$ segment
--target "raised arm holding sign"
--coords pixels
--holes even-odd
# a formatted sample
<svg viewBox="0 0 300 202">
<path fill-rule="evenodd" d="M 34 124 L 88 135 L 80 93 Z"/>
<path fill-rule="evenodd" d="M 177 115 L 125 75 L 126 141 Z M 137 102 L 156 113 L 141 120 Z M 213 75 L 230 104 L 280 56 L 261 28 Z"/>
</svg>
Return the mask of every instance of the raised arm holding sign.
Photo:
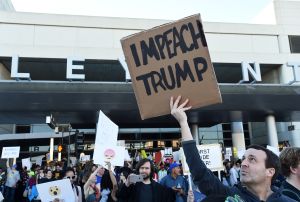
<svg viewBox="0 0 300 202">
<path fill-rule="evenodd" d="M 241 175 L 240 179 L 242 183 L 232 187 L 224 186 L 214 174 L 209 170 L 201 159 L 194 140 L 193 139 L 187 120 L 187 116 L 185 112 L 191 108 L 188 104 L 188 100 L 186 100 L 180 105 L 181 96 L 174 100 L 172 96 L 170 104 L 171 113 L 179 123 L 181 128 L 183 142 L 182 143 L 187 163 L 194 180 L 194 184 L 198 185 L 199 190 L 207 196 L 220 195 L 239 197 L 246 201 L 254 202 L 259 201 L 273 201 L 292 202 L 293 200 L 285 196 L 280 194 L 279 190 L 272 187 L 271 182 L 276 178 L 279 167 L 278 168 L 279 161 L 278 157 L 272 152 L 258 145 L 251 145 L 245 152 L 240 171 Z"/>
</svg>

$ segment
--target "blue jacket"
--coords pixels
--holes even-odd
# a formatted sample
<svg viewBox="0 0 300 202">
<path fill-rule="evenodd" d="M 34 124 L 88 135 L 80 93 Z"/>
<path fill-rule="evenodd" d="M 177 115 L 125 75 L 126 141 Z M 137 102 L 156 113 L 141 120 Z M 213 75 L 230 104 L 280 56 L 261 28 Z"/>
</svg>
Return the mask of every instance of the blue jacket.
<svg viewBox="0 0 300 202">
<path fill-rule="evenodd" d="M 186 202 L 187 200 L 188 188 L 189 188 L 187 180 L 182 176 L 180 174 L 175 180 L 170 174 L 166 176 L 159 182 L 159 183 L 164 186 L 169 187 L 169 188 L 176 187 L 180 186 L 181 190 L 182 188 L 185 194 L 184 195 L 180 195 L 178 192 L 176 195 L 176 202 Z"/>
<path fill-rule="evenodd" d="M 244 187 L 240 184 L 230 187 L 224 186 L 216 176 L 208 169 L 200 158 L 196 145 L 195 140 L 187 141 L 182 143 L 184 152 L 185 153 L 186 161 L 188 165 L 193 178 L 194 184 L 198 186 L 199 190 L 203 193 L 208 196 L 213 195 L 220 195 L 233 196 L 237 195 L 247 202 L 261 202 L 258 197 L 249 191 Z M 281 194 L 280 190 L 275 190 L 273 187 L 272 189 L 274 193 L 269 196 L 266 202 L 294 202 L 296 201 L 288 197 Z"/>
</svg>

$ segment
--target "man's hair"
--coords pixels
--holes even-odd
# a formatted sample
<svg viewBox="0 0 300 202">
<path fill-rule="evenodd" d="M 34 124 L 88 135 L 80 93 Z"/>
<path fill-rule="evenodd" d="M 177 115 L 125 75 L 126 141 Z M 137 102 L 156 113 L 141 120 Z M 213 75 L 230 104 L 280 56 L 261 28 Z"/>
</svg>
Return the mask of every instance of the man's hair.
<svg viewBox="0 0 300 202">
<path fill-rule="evenodd" d="M 268 168 L 273 168 L 275 169 L 275 173 L 272 178 L 272 183 L 274 183 L 279 173 L 280 169 L 279 157 L 271 151 L 267 149 L 264 147 L 257 145 L 251 145 L 246 149 L 250 149 L 250 148 L 263 151 L 266 153 L 265 167 Z"/>
<path fill-rule="evenodd" d="M 290 167 L 295 168 L 299 165 L 300 161 L 300 148 L 298 147 L 289 147 L 291 148 L 287 148 L 282 151 L 279 157 L 280 159 L 281 166 L 281 170 L 282 174 L 286 177 L 289 177 L 291 173 Z"/>
<path fill-rule="evenodd" d="M 152 179 L 154 175 L 154 166 L 152 162 L 148 159 L 142 159 L 137 163 L 136 168 L 136 172 L 139 173 L 139 171 L 140 167 L 144 165 L 145 163 L 149 162 L 150 164 L 150 171 L 151 169 L 150 174 L 150 179 Z"/>
</svg>

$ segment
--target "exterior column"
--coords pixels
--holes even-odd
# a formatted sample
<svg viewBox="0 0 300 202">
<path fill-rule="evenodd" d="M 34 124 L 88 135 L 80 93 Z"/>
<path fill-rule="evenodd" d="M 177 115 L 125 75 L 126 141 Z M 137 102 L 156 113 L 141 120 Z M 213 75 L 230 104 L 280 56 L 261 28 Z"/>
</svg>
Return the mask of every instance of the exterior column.
<svg viewBox="0 0 300 202">
<path fill-rule="evenodd" d="M 50 155 L 50 161 L 53 161 L 54 145 L 54 138 L 50 138 L 50 153 L 49 151 Z"/>
<path fill-rule="evenodd" d="M 193 137 L 193 138 L 196 142 L 196 145 L 199 145 L 199 133 L 198 124 L 192 124 L 191 126 L 191 130 Z"/>
<path fill-rule="evenodd" d="M 268 135 L 268 145 L 270 145 L 270 146 L 278 148 L 278 139 L 276 126 L 275 117 L 272 115 L 268 115 L 266 118 L 267 129 Z"/>
<path fill-rule="evenodd" d="M 237 151 L 241 150 L 245 150 L 246 148 L 245 144 L 245 140 L 243 128 L 243 123 L 241 122 L 233 122 L 231 123 L 232 137 L 232 141 L 233 147 L 237 149 Z"/>
</svg>

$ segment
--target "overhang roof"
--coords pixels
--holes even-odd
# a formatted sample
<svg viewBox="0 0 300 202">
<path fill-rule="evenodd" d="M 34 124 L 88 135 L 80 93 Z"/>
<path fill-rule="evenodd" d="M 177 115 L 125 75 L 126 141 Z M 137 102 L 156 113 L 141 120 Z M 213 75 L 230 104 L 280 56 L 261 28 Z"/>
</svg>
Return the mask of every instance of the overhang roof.
<svg viewBox="0 0 300 202">
<path fill-rule="evenodd" d="M 121 82 L 100 82 L 36 81 L 22 81 L 2 80 L 0 83 L 0 124 L 34 124 L 45 123 L 46 116 L 52 114 L 58 124 L 71 123 L 73 128 L 80 127 L 94 127 L 97 120 L 97 111 L 101 109 L 106 114 L 117 124 L 121 127 L 178 127 L 176 120 L 169 115 L 145 120 L 141 120 L 131 83 Z M 223 103 L 193 110 L 188 113 L 190 123 L 197 123 L 201 126 L 207 126 L 225 122 L 240 121 L 263 122 L 269 113 L 275 116 L 276 121 L 300 121 L 300 86 L 295 85 L 253 84 L 219 84 L 223 100 Z"/>
</svg>

